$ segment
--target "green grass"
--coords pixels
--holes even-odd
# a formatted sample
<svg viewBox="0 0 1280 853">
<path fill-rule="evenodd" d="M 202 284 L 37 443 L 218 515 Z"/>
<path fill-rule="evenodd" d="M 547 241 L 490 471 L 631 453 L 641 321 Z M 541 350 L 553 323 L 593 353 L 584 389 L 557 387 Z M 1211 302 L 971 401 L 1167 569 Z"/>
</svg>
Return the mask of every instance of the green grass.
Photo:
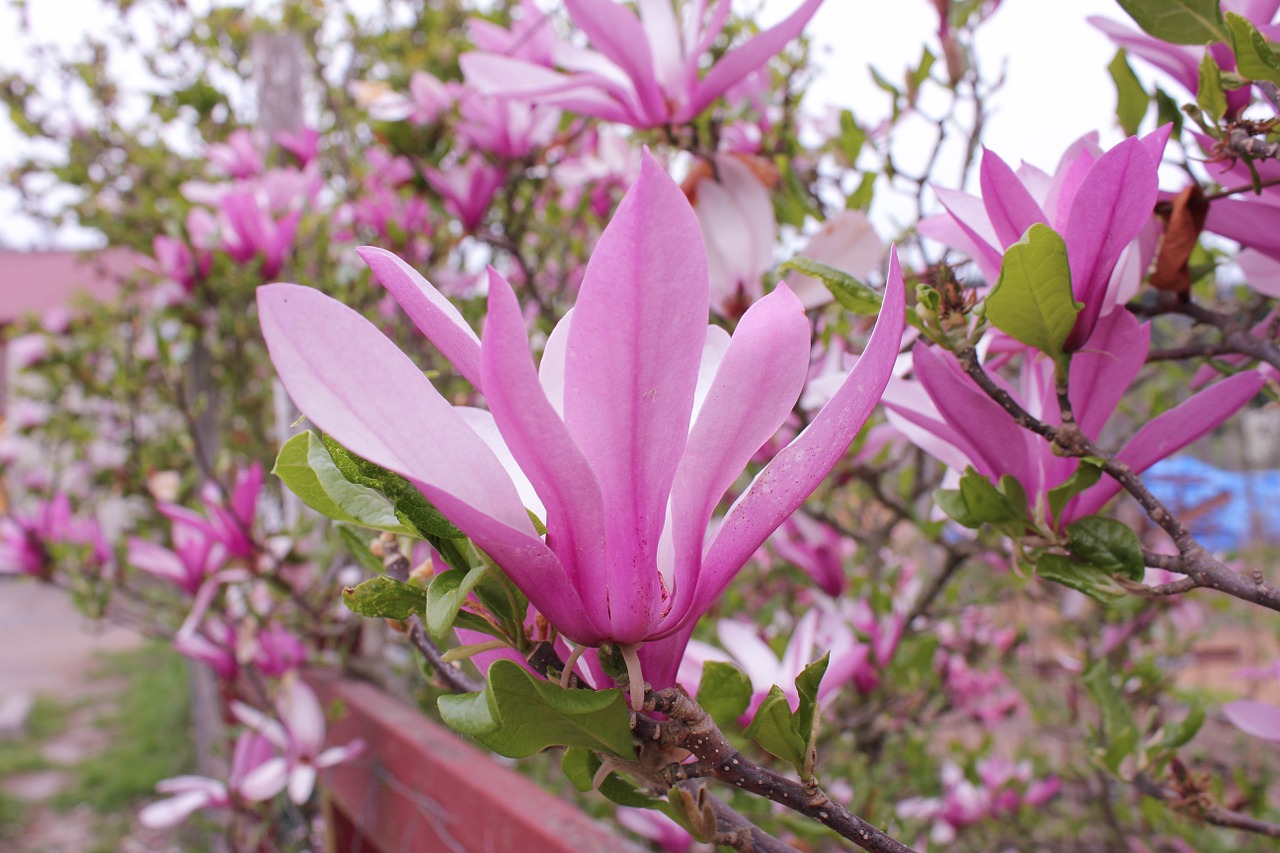
<svg viewBox="0 0 1280 853">
<path fill-rule="evenodd" d="M 188 677 L 185 661 L 164 644 L 153 644 L 141 649 L 105 658 L 101 676 L 125 678 L 126 686 L 119 695 L 115 709 L 99 718 L 97 723 L 112 734 L 107 748 L 72 768 L 75 781 L 55 798 L 54 807 L 64 809 L 85 803 L 100 814 L 112 814 L 154 794 L 155 782 L 188 771 L 192 761 Z"/>
</svg>

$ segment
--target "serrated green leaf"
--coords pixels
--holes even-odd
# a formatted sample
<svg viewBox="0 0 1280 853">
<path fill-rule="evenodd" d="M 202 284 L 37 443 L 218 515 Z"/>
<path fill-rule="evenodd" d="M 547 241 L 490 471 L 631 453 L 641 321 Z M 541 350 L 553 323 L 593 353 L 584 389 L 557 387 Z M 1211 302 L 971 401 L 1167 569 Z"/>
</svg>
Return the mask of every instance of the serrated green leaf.
<svg viewBox="0 0 1280 853">
<path fill-rule="evenodd" d="M 526 757 L 553 746 L 580 747 L 629 759 L 635 759 L 629 723 L 629 711 L 621 691 L 615 689 L 598 691 L 566 688 L 537 677 L 520 665 L 508 659 L 499 659 L 489 667 L 487 687 L 481 692 L 438 697 L 437 705 L 444 722 L 459 733 L 472 737 L 491 750 L 510 758 Z"/>
<path fill-rule="evenodd" d="M 384 575 L 365 581 L 354 587 L 347 587 L 342 592 L 343 602 L 352 612 L 369 617 L 405 620 L 411 615 L 423 613 L 428 595 L 425 589 Z"/>
<path fill-rule="evenodd" d="M 1199 68 L 1199 80 L 1197 96 L 1197 104 L 1210 118 L 1215 123 L 1221 121 L 1227 109 L 1227 104 L 1219 67 L 1210 53 L 1206 51 Z"/>
<path fill-rule="evenodd" d="M 384 568 L 382 561 L 370 550 L 368 539 L 366 535 L 362 535 L 357 528 L 347 524 L 340 523 L 335 526 L 345 546 L 360 566 L 371 574 L 380 574 Z"/>
<path fill-rule="evenodd" d="M 1204 45 L 1227 40 L 1219 0 L 1118 0 L 1119 4 L 1145 32 L 1161 40 L 1175 44 L 1192 45 Z"/>
<path fill-rule="evenodd" d="M 1062 347 L 1071 331 L 1082 305 L 1074 300 L 1065 242 L 1054 230 L 1037 222 L 1029 228 L 1022 238 L 1005 252 L 996 286 L 985 300 L 984 311 L 988 321 L 1015 339 L 1048 355 L 1057 362 L 1062 356 Z"/>
<path fill-rule="evenodd" d="M 483 579 L 487 571 L 487 566 L 482 565 L 466 571 L 453 569 L 436 575 L 431 581 L 426 590 L 425 616 L 425 625 L 434 642 L 441 643 L 454 623 L 459 611 L 472 591 Z"/>
<path fill-rule="evenodd" d="M 1097 567 L 1060 554 L 1042 553 L 1035 558 L 1035 569 L 1038 576 L 1045 580 L 1057 583 L 1079 591 L 1105 604 L 1113 603 L 1126 595 L 1126 591 L 1116 582 L 1112 574 Z"/>
<path fill-rule="evenodd" d="M 1145 564 L 1140 540 L 1132 529 L 1119 521 L 1095 515 L 1075 520 L 1066 530 L 1069 547 L 1078 557 L 1107 572 L 1122 574 L 1134 581 L 1140 581 L 1145 573 Z"/>
<path fill-rule="evenodd" d="M 773 685 L 744 733 L 746 737 L 756 742 L 762 749 L 783 760 L 793 763 L 798 770 L 804 766 L 808 746 L 797 730 L 795 720 L 786 697 L 780 687 Z"/>
<path fill-rule="evenodd" d="M 1127 135 L 1136 135 L 1150 103 L 1150 97 L 1127 61 L 1126 51 L 1122 48 L 1116 54 L 1108 68 L 1117 92 L 1116 116 L 1122 128 Z"/>
<path fill-rule="evenodd" d="M 1267 40 L 1249 20 L 1235 13 L 1226 13 L 1226 23 L 1232 47 L 1237 63 L 1237 73 L 1248 80 L 1263 81 L 1280 84 L 1280 63 Z"/>
<path fill-rule="evenodd" d="M 310 430 L 291 437 L 281 448 L 272 471 L 306 506 L 334 520 L 372 529 L 387 531 L 400 535 L 414 535 L 415 531 L 402 524 L 396 516 L 393 504 L 378 491 L 349 481 L 334 462 L 321 440 Z"/>
<path fill-rule="evenodd" d="M 839 304 L 852 313 L 863 315 L 873 315 L 879 312 L 883 299 L 881 295 L 849 274 L 824 264 L 802 256 L 795 256 L 780 266 L 779 271 L 794 270 L 819 279 L 825 284 Z"/>
<path fill-rule="evenodd" d="M 697 702 L 712 718 L 721 729 L 726 729 L 737 724 L 737 720 L 747 711 L 752 693 L 752 686 L 748 677 L 736 667 L 729 663 L 717 661 L 707 661 L 704 665 L 697 693 Z"/>
<path fill-rule="evenodd" d="M 464 539 L 464 534 L 453 525 L 406 479 L 352 453 L 328 436 L 324 436 L 323 442 L 333 462 L 348 481 L 380 492 L 393 503 L 396 516 L 412 535 L 450 539 Z"/>
<path fill-rule="evenodd" d="M 1082 459 L 1079 465 L 1069 478 L 1059 485 L 1048 491 L 1048 502 L 1050 510 L 1055 519 L 1059 518 L 1063 509 L 1072 498 L 1096 484 L 1101 477 L 1102 469 L 1097 463 L 1087 459 Z"/>
<path fill-rule="evenodd" d="M 1124 758 L 1133 752 L 1138 740 L 1138 731 L 1131 712 L 1120 691 L 1115 685 L 1105 662 L 1099 661 L 1091 666 L 1082 678 L 1086 688 L 1100 709 L 1102 725 L 1102 735 L 1107 745 L 1103 760 L 1107 767 L 1115 772 Z"/>
</svg>

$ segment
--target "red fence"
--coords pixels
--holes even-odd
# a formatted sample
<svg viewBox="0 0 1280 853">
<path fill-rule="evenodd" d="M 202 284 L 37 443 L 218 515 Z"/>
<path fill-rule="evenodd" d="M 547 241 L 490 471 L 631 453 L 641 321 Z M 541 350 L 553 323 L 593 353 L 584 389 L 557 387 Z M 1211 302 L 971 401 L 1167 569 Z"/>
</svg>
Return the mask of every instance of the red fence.
<svg viewBox="0 0 1280 853">
<path fill-rule="evenodd" d="M 474 747 L 376 687 L 325 672 L 311 672 L 307 679 L 323 703 L 341 702 L 345 715 L 329 729 L 330 743 L 343 744 L 356 737 L 364 738 L 367 748 L 363 758 L 325 770 L 321 775 L 332 853 L 505 853 L 603 853 L 635 851 L 639 848 Z"/>
</svg>

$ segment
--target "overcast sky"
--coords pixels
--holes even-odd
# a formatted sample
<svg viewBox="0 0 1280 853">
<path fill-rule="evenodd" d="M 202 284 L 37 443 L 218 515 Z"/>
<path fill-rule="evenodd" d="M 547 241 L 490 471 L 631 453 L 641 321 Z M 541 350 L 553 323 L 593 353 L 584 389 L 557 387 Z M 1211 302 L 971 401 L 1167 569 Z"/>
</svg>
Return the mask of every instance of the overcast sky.
<svg viewBox="0 0 1280 853">
<path fill-rule="evenodd" d="M 1113 44 L 1084 21 L 1091 13 L 1126 19 L 1114 0 L 1074 0 L 1065 3 L 1042 0 L 1007 0 L 980 32 L 979 44 L 986 74 L 995 76 L 1007 62 L 1007 84 L 990 105 L 995 111 L 985 133 L 985 144 L 1013 163 L 1022 160 L 1050 169 L 1068 143 L 1087 131 L 1101 128 L 1105 144 L 1120 138 L 1114 126 L 1114 91 L 1105 67 L 1114 53 Z M 852 108 L 863 125 L 874 125 L 889 113 L 888 97 L 872 83 L 866 66 L 873 65 L 888 79 L 900 81 L 906 68 L 918 62 L 922 44 L 936 51 L 936 14 L 929 0 L 826 0 L 807 29 L 819 45 L 817 55 L 825 71 L 812 92 L 812 102 Z M 100 0 L 49 0 L 28 4 L 37 39 L 69 45 L 77 43 L 82 33 L 101 24 Z M 42 244 L 47 236 L 13 216 L 11 197 L 0 192 L 0 243 L 22 246 Z M 0 64 L 9 67 L 21 48 L 8 5 L 0 8 Z M 794 10 L 800 0 L 765 0 L 764 24 Z M 17 140 L 6 119 L 0 118 L 0 161 L 10 161 Z M 742 0 L 742 8 L 753 8 L 759 0 Z M 911 168 L 908 152 L 902 165 Z"/>
</svg>

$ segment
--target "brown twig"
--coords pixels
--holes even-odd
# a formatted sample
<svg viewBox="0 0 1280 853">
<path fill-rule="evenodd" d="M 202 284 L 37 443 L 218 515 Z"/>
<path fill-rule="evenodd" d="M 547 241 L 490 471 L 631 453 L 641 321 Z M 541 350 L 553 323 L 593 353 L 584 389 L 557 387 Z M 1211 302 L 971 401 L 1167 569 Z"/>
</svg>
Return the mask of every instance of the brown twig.
<svg viewBox="0 0 1280 853">
<path fill-rule="evenodd" d="M 1174 810 L 1212 825 L 1239 830 L 1270 838 L 1280 839 L 1280 825 L 1262 820 L 1209 803 L 1202 802 L 1199 798 L 1189 797 L 1144 776 L 1139 774 L 1134 780 L 1135 787 L 1143 794 L 1168 804 Z"/>
<path fill-rule="evenodd" d="M 697 758 L 692 764 L 669 763 L 659 771 L 659 781 L 668 786 L 696 778 L 713 778 L 778 803 L 821 823 L 863 849 L 877 853 L 911 853 L 911 849 L 831 799 L 812 778 L 808 783 L 797 782 L 754 763 L 732 746 L 709 715 L 679 687 L 646 693 L 644 710 L 664 714 L 668 719 L 659 721 L 637 713 L 634 718 L 636 735 L 642 749 L 641 760 L 647 747 L 663 755 L 673 750 L 686 750 Z"/>
<path fill-rule="evenodd" d="M 443 661 L 441 652 L 430 639 L 416 613 L 408 618 L 408 637 L 412 645 L 425 657 L 448 688 L 457 693 L 479 692 L 484 689 L 485 685 L 469 676 L 453 664 Z"/>
<path fill-rule="evenodd" d="M 1260 571 L 1254 570 L 1247 576 L 1233 570 L 1216 559 L 1200 545 L 1188 528 L 1151 492 L 1129 466 L 1098 446 L 1073 423 L 1065 420 L 1062 427 L 1053 426 L 1032 416 L 985 372 L 973 347 L 966 345 L 957 348 L 955 354 L 962 369 L 987 395 L 1004 409 L 1021 426 L 1043 437 L 1066 457 L 1095 457 L 1102 461 L 1102 469 L 1115 480 L 1139 503 L 1150 519 L 1168 533 L 1179 551 L 1180 560 L 1163 562 L 1158 566 L 1194 578 L 1197 587 L 1208 588 L 1280 612 L 1280 590 L 1266 583 Z"/>
</svg>

